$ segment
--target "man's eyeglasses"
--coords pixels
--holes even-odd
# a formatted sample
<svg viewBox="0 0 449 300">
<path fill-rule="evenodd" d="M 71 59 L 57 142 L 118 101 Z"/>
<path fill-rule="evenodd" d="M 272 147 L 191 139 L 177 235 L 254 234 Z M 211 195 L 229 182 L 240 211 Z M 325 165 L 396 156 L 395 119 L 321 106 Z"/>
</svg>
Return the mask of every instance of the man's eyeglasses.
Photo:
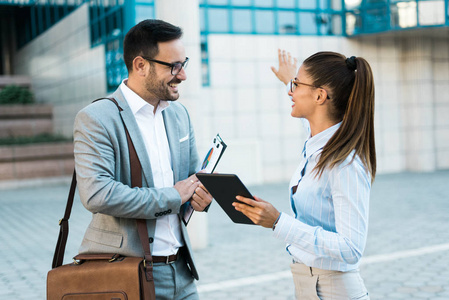
<svg viewBox="0 0 449 300">
<path fill-rule="evenodd" d="M 178 75 L 182 68 L 186 69 L 188 64 L 189 59 L 187 56 L 185 61 L 181 63 L 179 62 L 173 63 L 169 63 L 157 60 L 147 58 L 143 56 L 141 56 L 141 57 L 150 62 L 154 62 L 160 64 L 170 67 L 171 67 L 171 74 L 174 76 Z"/>
<path fill-rule="evenodd" d="M 291 93 L 293 93 L 298 85 L 300 84 L 308 86 L 315 88 L 317 88 L 325 90 L 325 89 L 319 86 L 317 86 L 301 82 L 296 78 L 291 80 L 290 89 Z M 327 99 L 330 99 L 329 95 L 327 95 Z M 327 94 L 327 91 L 326 92 Z"/>
</svg>

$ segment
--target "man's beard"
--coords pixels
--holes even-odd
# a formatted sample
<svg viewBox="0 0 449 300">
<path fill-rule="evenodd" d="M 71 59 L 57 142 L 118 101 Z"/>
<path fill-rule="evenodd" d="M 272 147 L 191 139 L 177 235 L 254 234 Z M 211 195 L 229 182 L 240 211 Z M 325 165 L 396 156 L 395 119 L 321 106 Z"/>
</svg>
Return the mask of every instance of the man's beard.
<svg viewBox="0 0 449 300">
<path fill-rule="evenodd" d="M 154 76 L 149 76 L 148 79 L 145 84 L 146 90 L 152 94 L 160 100 L 175 101 L 179 98 L 179 94 L 178 92 L 174 93 L 172 92 L 170 86 L 168 86 L 172 83 L 181 83 L 181 80 L 180 80 L 175 77 L 168 83 L 164 82 L 164 80 L 157 81 L 155 73 Z"/>
</svg>

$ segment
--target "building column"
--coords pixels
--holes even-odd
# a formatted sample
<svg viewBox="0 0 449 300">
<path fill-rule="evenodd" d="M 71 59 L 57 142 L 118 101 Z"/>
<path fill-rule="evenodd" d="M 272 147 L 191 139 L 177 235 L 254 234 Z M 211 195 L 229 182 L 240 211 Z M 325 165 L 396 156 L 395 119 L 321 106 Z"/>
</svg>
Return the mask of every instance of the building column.
<svg viewBox="0 0 449 300">
<path fill-rule="evenodd" d="M 197 128 L 198 121 L 201 117 L 198 113 L 198 105 L 201 94 L 202 87 L 201 78 L 201 57 L 199 7 L 198 0 L 181 1 L 177 0 L 155 0 L 155 14 L 156 18 L 166 21 L 183 29 L 183 36 L 182 40 L 184 44 L 186 52 L 186 56 L 189 57 L 189 65 L 186 71 L 187 76 L 187 80 L 179 86 L 180 92 L 180 96 L 179 101 L 186 106 L 188 110 L 195 128 Z M 187 227 L 192 245 L 196 249 L 206 248 L 208 240 L 208 221 L 206 213 L 195 212 Z M 204 155 L 199 151 L 200 158 Z"/>
<path fill-rule="evenodd" d="M 402 60 L 401 58 L 403 84 L 402 88 L 401 111 L 404 137 L 403 141 L 406 158 L 406 169 L 412 171 L 436 171 L 435 123 L 435 112 L 434 108 L 435 102 L 433 84 L 432 41 L 430 37 L 404 37 L 402 43 Z"/>
</svg>

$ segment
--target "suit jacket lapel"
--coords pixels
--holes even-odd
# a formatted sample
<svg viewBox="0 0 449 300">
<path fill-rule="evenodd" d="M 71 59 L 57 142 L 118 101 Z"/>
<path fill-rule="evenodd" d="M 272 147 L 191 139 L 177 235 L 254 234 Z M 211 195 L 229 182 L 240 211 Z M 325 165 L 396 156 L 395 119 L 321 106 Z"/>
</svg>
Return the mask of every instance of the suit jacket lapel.
<svg viewBox="0 0 449 300">
<path fill-rule="evenodd" d="M 112 96 L 116 99 L 123 110 L 121 112 L 121 116 L 127 128 L 137 153 L 139 160 L 141 164 L 143 173 L 143 177 L 146 182 L 147 186 L 151 187 L 154 186 L 150 161 L 147 153 L 146 148 L 137 123 L 135 118 L 128 104 L 120 90 L 121 89 L 117 89 Z"/>
<path fill-rule="evenodd" d="M 179 140 L 180 139 L 179 132 L 177 125 L 178 123 L 176 115 L 174 111 L 170 106 L 162 112 L 164 120 L 165 127 L 168 139 L 169 144 L 172 163 L 173 172 L 174 176 L 174 183 L 179 182 L 180 149 L 180 145 Z"/>
</svg>

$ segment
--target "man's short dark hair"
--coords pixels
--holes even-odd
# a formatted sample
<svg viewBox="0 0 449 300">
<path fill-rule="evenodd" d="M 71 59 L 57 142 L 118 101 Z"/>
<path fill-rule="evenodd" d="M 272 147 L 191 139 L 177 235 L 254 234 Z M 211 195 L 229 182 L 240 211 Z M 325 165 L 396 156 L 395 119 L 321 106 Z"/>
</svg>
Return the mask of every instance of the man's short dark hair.
<svg viewBox="0 0 449 300">
<path fill-rule="evenodd" d="M 133 67 L 132 65 L 135 57 L 142 55 L 151 59 L 155 57 L 159 53 L 158 44 L 160 42 L 166 42 L 181 38 L 183 33 L 181 28 L 161 20 L 149 19 L 140 22 L 129 30 L 124 39 L 124 44 L 123 48 L 124 56 L 124 61 L 129 72 L 131 72 Z"/>
</svg>

